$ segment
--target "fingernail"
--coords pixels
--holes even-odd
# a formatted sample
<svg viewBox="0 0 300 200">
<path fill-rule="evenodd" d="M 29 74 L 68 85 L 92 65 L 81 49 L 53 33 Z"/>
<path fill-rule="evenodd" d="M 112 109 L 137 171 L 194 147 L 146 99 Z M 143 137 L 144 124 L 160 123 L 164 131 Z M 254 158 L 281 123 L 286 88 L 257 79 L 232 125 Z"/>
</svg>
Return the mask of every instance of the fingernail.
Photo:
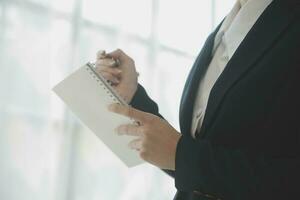
<svg viewBox="0 0 300 200">
<path fill-rule="evenodd" d="M 117 63 L 113 60 L 111 61 L 110 61 L 109 65 L 111 66 L 115 66 L 116 64 Z"/>
<path fill-rule="evenodd" d="M 107 109 L 108 107 L 108 110 L 113 111 L 115 106 L 114 104 L 109 104 L 111 105 L 108 105 Z"/>
<path fill-rule="evenodd" d="M 120 127 L 116 127 L 114 130 L 114 132 L 118 135 L 120 135 L 119 128 Z"/>
<path fill-rule="evenodd" d="M 124 135 L 122 132 L 117 132 L 117 133 L 119 136 Z"/>
</svg>

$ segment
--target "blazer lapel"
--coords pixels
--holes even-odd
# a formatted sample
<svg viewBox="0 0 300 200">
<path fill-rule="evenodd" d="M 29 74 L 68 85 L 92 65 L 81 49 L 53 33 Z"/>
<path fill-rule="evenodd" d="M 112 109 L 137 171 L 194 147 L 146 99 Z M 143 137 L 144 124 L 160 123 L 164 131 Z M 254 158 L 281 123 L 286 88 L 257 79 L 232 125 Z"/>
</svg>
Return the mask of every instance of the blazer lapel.
<svg viewBox="0 0 300 200">
<path fill-rule="evenodd" d="M 190 129 L 192 116 L 193 108 L 196 92 L 198 88 L 200 80 L 207 68 L 211 59 L 211 54 L 214 43 L 214 39 L 217 32 L 220 27 L 221 23 L 216 29 L 207 39 L 203 47 L 192 68 L 189 74 L 186 84 L 185 84 L 180 105 L 180 122 L 181 132 L 183 133 L 187 133 L 187 136 L 190 136 Z"/>
<path fill-rule="evenodd" d="M 264 12 L 252 28 L 238 48 L 213 87 L 211 91 L 202 127 L 198 136 L 203 137 L 213 122 L 221 105 L 223 98 L 231 87 L 238 82 L 249 69 L 263 56 L 265 52 L 269 50 L 274 42 L 279 38 L 281 33 L 286 30 L 295 15 L 287 4 L 285 0 L 274 0 Z"/>
</svg>

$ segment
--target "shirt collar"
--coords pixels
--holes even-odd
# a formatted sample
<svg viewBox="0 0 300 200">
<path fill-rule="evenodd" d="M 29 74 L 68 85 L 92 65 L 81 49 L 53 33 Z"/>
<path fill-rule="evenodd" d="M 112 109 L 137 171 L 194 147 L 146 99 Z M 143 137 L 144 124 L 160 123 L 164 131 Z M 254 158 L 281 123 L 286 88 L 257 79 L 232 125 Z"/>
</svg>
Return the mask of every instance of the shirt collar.
<svg viewBox="0 0 300 200">
<path fill-rule="evenodd" d="M 219 44 L 223 40 L 224 44 L 225 43 L 227 55 L 230 59 L 234 53 L 247 34 L 253 26 L 257 20 L 263 12 L 273 0 L 240 0 L 236 2 L 236 3 L 230 13 L 228 14 L 216 36 L 215 41 L 214 52 Z"/>
<path fill-rule="evenodd" d="M 239 11 L 241 7 L 241 6 L 238 0 L 230 12 L 226 17 L 223 22 L 220 28 L 215 37 L 215 40 L 213 49 L 213 53 L 219 45 L 226 30 L 228 29 L 232 22 L 235 17 Z"/>
</svg>

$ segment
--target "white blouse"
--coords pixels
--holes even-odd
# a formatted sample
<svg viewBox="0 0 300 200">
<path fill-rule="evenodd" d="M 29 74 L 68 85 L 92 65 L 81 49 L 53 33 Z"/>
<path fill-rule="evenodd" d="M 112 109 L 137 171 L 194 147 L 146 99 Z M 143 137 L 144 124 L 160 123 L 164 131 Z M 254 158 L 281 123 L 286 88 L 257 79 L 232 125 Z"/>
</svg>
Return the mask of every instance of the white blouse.
<svg viewBox="0 0 300 200">
<path fill-rule="evenodd" d="M 197 93 L 194 106 L 192 122 L 191 127 L 191 133 L 194 138 L 198 129 L 199 133 L 202 125 L 207 105 L 209 98 L 210 91 L 220 75 L 235 52 L 241 43 L 260 16 L 273 0 L 238 0 L 231 11 L 227 16 L 224 21 L 215 37 L 214 45 L 212 55 L 213 53 L 213 57 L 200 83 Z"/>
</svg>

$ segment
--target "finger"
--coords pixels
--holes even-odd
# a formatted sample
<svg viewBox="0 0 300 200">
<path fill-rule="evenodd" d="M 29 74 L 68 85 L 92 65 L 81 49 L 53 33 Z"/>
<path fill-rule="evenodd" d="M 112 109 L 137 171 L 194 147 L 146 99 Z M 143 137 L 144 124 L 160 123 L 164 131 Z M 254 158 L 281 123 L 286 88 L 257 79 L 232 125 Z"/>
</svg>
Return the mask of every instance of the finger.
<svg viewBox="0 0 300 200">
<path fill-rule="evenodd" d="M 95 64 L 96 64 L 96 67 L 101 66 L 116 67 L 118 65 L 116 60 L 115 60 L 111 58 L 101 58 L 103 59 L 98 59 Z"/>
<path fill-rule="evenodd" d="M 142 122 L 142 123 L 146 121 L 148 117 L 148 113 L 138 110 L 130 106 L 121 105 L 114 103 L 112 104 L 110 104 L 108 108 L 109 110 L 118 114 L 123 115 L 136 120 Z"/>
<path fill-rule="evenodd" d="M 126 125 L 121 125 L 118 127 L 117 127 L 116 131 L 118 135 L 124 135 L 137 136 L 141 136 L 141 134 L 140 127 L 136 125 L 130 124 L 124 124 Z"/>
<path fill-rule="evenodd" d="M 129 148 L 133 149 L 138 150 L 142 149 L 142 141 L 139 137 L 138 139 L 135 139 L 130 142 L 129 141 L 129 145 L 128 143 Z"/>
<path fill-rule="evenodd" d="M 106 59 L 111 60 L 111 65 L 114 67 L 116 67 L 120 65 L 120 60 L 115 58 L 108 54 L 106 54 L 106 52 L 102 50 L 100 50 L 97 54 L 97 60 Z"/>
<path fill-rule="evenodd" d="M 117 78 L 120 78 L 121 77 L 121 73 L 122 71 L 118 69 L 114 68 L 109 68 L 105 67 L 107 68 L 98 68 L 94 69 L 97 70 L 95 71 L 102 74 L 104 72 L 108 73 L 112 75 Z"/>
<path fill-rule="evenodd" d="M 109 81 L 114 84 L 119 84 L 120 82 L 118 79 L 111 74 L 106 72 L 101 72 L 101 75 L 108 81 Z"/>
<path fill-rule="evenodd" d="M 97 55 L 97 59 L 101 59 L 106 57 L 106 53 L 105 50 L 99 50 L 96 55 Z"/>
<path fill-rule="evenodd" d="M 108 73 L 112 75 L 116 80 L 119 84 L 120 80 L 121 82 L 122 76 L 121 72 L 113 70 L 108 69 L 104 69 L 102 70 L 101 70 L 97 73 Z"/>
</svg>

